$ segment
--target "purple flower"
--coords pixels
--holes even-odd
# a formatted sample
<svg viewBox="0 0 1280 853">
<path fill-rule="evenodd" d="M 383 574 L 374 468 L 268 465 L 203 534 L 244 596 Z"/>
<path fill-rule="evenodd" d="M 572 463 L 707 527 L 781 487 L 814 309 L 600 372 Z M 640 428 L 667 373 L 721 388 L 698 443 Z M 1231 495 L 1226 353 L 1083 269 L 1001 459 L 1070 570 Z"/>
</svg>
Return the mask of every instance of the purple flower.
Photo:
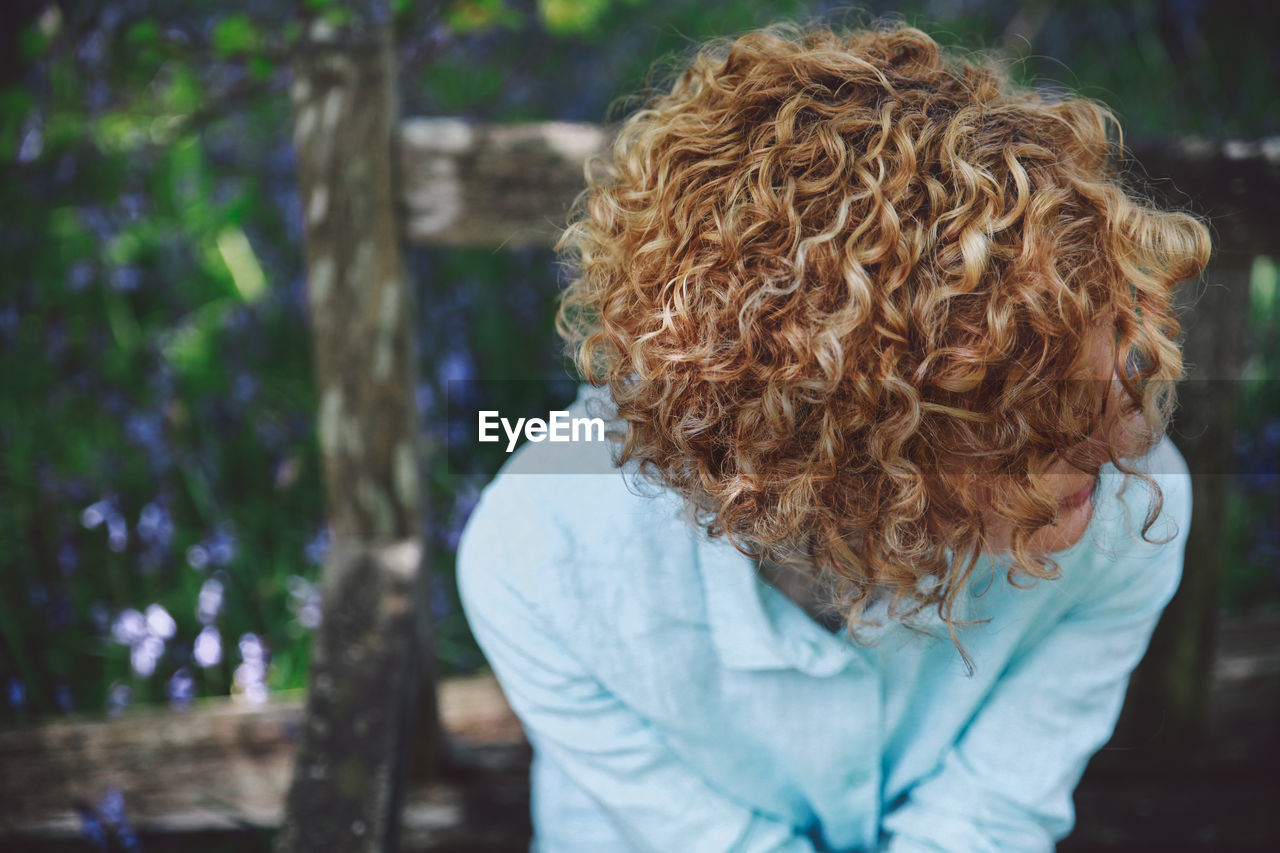
<svg viewBox="0 0 1280 853">
<path fill-rule="evenodd" d="M 113 638 L 119 643 L 132 646 L 142 641 L 148 634 L 146 619 L 141 612 L 133 608 L 127 608 L 119 613 L 111 629 Z"/>
<path fill-rule="evenodd" d="M 162 640 L 170 640 L 176 632 L 176 624 L 173 618 L 163 606 L 158 603 L 154 603 L 148 606 L 145 615 L 147 628 L 150 634 Z"/>
<path fill-rule="evenodd" d="M 141 218 L 145 210 L 145 197 L 140 193 L 127 193 L 118 197 L 118 201 L 125 219 L 130 222 L 134 222 Z"/>
<path fill-rule="evenodd" d="M 110 609 L 106 603 L 101 601 L 94 601 L 89 608 L 89 617 L 93 625 L 95 633 L 100 635 L 107 632 L 110 621 Z"/>
<path fill-rule="evenodd" d="M 96 502 L 85 508 L 81 514 L 81 521 L 84 527 L 88 529 L 93 529 L 104 523 L 108 513 L 113 510 L 109 499 L 104 499 Z"/>
<path fill-rule="evenodd" d="M 161 442 L 163 438 L 163 424 L 161 414 L 152 412 L 136 412 L 129 415 L 125 427 L 126 435 L 130 440 L 143 447 L 150 447 Z"/>
<path fill-rule="evenodd" d="M 290 597 L 288 605 L 300 624 L 306 629 L 314 629 L 320 624 L 323 604 L 321 592 L 316 585 L 299 575 L 291 575 L 286 582 Z"/>
<path fill-rule="evenodd" d="M 72 292 L 80 292 L 87 288 L 94 277 L 94 268 L 90 262 L 82 260 L 76 262 L 69 268 L 67 280 Z"/>
<path fill-rule="evenodd" d="M 128 528 L 124 516 L 114 510 L 105 517 L 108 531 L 108 547 L 113 551 L 118 553 L 123 551 L 127 547 L 128 539 Z"/>
<path fill-rule="evenodd" d="M 193 646 L 193 656 L 197 664 L 205 669 L 218 665 L 222 660 L 222 649 L 220 633 L 217 628 L 211 625 L 206 625 L 197 637 Z"/>
<path fill-rule="evenodd" d="M 38 158 L 43 150 L 44 139 L 42 126 L 38 120 L 27 122 L 23 130 L 22 141 L 17 154 L 18 162 L 25 164 L 33 161 Z"/>
<path fill-rule="evenodd" d="M 97 812 L 102 822 L 116 839 L 125 851 L 135 851 L 140 849 L 140 843 L 126 816 L 124 798 L 122 793 L 118 788 L 110 787 L 98 805 Z"/>
<path fill-rule="evenodd" d="M 158 637 L 148 634 L 142 641 L 131 647 L 130 659 L 132 668 L 141 677 L 148 678 L 154 674 L 156 666 L 164 651 L 165 647 L 164 641 Z"/>
<path fill-rule="evenodd" d="M 141 271 L 137 267 L 129 265 L 113 268 L 110 274 L 110 282 L 112 290 L 119 292 L 133 292 L 137 290 L 141 281 Z"/>
<path fill-rule="evenodd" d="M 252 400 L 258 389 L 258 381 L 253 375 L 246 372 L 239 372 L 234 378 L 231 395 L 234 401 L 241 404 L 246 404 Z"/>
<path fill-rule="evenodd" d="M 78 800 L 73 804 L 79 818 L 81 835 L 99 850 L 106 852 L 110 850 L 108 836 L 93 808 L 81 800 Z"/>
<path fill-rule="evenodd" d="M 331 535 L 329 527 L 325 526 L 320 528 L 304 548 L 305 557 L 312 565 L 321 565 L 330 547 L 331 541 Z"/>
<path fill-rule="evenodd" d="M 209 557 L 207 549 L 201 544 L 197 544 L 188 548 L 186 552 L 186 559 L 191 568 L 200 571 L 206 568 L 209 562 Z"/>
<path fill-rule="evenodd" d="M 198 595 L 196 610 L 197 619 L 204 625 L 209 625 L 215 621 L 222 607 L 224 595 L 224 585 L 219 579 L 212 577 L 204 581 Z"/>
<path fill-rule="evenodd" d="M 66 590 L 59 587 L 54 587 L 50 594 L 44 610 L 44 616 L 47 626 L 51 629 L 58 629 L 69 624 L 73 619 L 72 603 Z"/>
<path fill-rule="evenodd" d="M 132 703 L 133 697 L 132 689 L 128 685 L 117 682 L 112 684 L 108 690 L 105 705 L 106 713 L 110 716 L 117 716 L 121 711 Z"/>
<path fill-rule="evenodd" d="M 268 693 L 265 681 L 267 670 L 267 652 L 259 637 L 252 633 L 246 633 L 240 637 L 239 646 L 242 662 L 233 673 L 233 695 L 238 695 L 251 704 L 262 704 L 267 701 Z"/>
<path fill-rule="evenodd" d="M 159 549 L 167 547 L 171 540 L 174 532 L 174 526 L 168 511 L 162 504 L 152 501 L 144 506 L 140 514 L 136 529 L 139 536 L 142 541 Z"/>
<path fill-rule="evenodd" d="M 435 395 L 433 388 L 426 382 L 419 382 L 415 390 L 415 401 L 418 412 L 424 418 L 434 411 Z"/>
<path fill-rule="evenodd" d="M 60 570 L 63 576 L 67 577 L 73 574 L 78 565 L 79 560 L 77 551 L 73 543 L 64 541 L 59 548 L 57 558 Z"/>
<path fill-rule="evenodd" d="M 225 566 L 234 560 L 237 550 L 237 544 L 235 534 L 224 528 L 219 528 L 211 538 L 207 541 L 208 555 L 211 561 L 220 566 Z"/>
<path fill-rule="evenodd" d="M 74 708 L 74 700 L 72 691 L 70 685 L 64 681 L 55 686 L 54 695 L 55 702 L 63 712 L 69 714 L 73 712 Z"/>
<path fill-rule="evenodd" d="M 17 713 L 21 713 L 25 710 L 26 704 L 26 690 L 21 680 L 16 677 L 11 677 L 7 685 L 7 696 L 10 707 Z"/>
<path fill-rule="evenodd" d="M 171 706 L 177 709 L 183 709 L 191 705 L 195 695 L 195 681 L 187 667 L 180 667 L 169 680 L 167 686 L 167 692 L 169 700 Z"/>
<path fill-rule="evenodd" d="M 446 353 L 440 364 L 438 374 L 441 384 L 447 388 L 450 382 L 464 383 L 473 380 L 476 374 L 475 366 L 468 351 L 464 349 L 455 349 Z"/>
<path fill-rule="evenodd" d="M 17 329 L 20 323 L 21 319 L 20 315 L 16 307 L 12 305 L 8 305 L 0 313 L 0 337 L 15 337 Z"/>
</svg>

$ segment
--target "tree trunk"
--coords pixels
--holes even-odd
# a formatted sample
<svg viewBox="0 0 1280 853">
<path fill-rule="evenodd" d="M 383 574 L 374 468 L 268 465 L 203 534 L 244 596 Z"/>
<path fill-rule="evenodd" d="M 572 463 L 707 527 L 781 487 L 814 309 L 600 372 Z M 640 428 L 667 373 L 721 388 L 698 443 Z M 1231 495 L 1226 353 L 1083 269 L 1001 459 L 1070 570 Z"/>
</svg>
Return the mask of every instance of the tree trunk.
<svg viewBox="0 0 1280 853">
<path fill-rule="evenodd" d="M 294 137 L 305 221 L 309 303 L 319 404 L 319 431 L 333 544 L 323 569 L 324 616 L 316 634 L 303 727 L 277 848 L 282 851 L 394 851 L 419 688 L 426 733 L 438 732 L 425 599 L 417 417 L 415 412 L 411 290 L 407 287 L 395 180 L 397 111 L 392 43 L 386 15 L 365 4 L 347 4 L 352 13 L 339 29 L 320 21 L 307 21 L 294 58 Z"/>
</svg>

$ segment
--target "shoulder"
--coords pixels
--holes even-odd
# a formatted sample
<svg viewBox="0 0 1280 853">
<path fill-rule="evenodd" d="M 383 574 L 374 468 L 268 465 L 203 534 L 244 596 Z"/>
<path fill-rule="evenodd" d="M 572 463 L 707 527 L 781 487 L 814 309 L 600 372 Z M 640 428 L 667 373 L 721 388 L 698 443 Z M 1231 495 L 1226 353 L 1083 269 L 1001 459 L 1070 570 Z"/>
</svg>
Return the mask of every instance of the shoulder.
<svg viewBox="0 0 1280 853">
<path fill-rule="evenodd" d="M 559 629 L 573 630 L 603 607 L 616 607 L 620 601 L 637 611 L 655 590 L 664 587 L 673 595 L 690 588 L 694 576 L 692 526 L 685 520 L 682 501 L 673 493 L 612 466 L 606 443 L 583 449 L 566 468 L 563 449 L 543 443 L 527 443 L 518 449 L 496 477 L 484 488 L 464 528 L 457 551 L 458 584 L 468 613 L 502 608 L 502 600 L 528 607 Z M 587 409 L 585 390 L 568 410 L 575 415 Z"/>
<path fill-rule="evenodd" d="M 1112 523 L 1115 537 L 1133 546 L 1137 554 L 1150 553 L 1151 548 L 1138 543 L 1158 540 L 1179 545 L 1184 544 L 1190 528 L 1192 512 L 1192 482 L 1187 462 L 1174 443 L 1167 435 L 1144 456 L 1134 461 L 1131 467 L 1150 478 L 1150 484 L 1139 477 L 1127 477 L 1110 466 L 1113 484 L 1109 519 Z M 1158 506 L 1159 511 L 1145 538 L 1141 534 L 1149 512 L 1154 512 Z"/>
<path fill-rule="evenodd" d="M 1105 466 L 1095 516 L 1079 554 L 1088 566 L 1077 578 L 1086 587 L 1077 591 L 1080 598 L 1096 601 L 1111 598 L 1142 600 L 1161 607 L 1172 597 L 1182 577 L 1183 556 L 1192 520 L 1192 483 L 1186 460 L 1171 439 L 1166 435 L 1149 453 L 1133 462 L 1132 467 L 1150 478 L 1150 483 L 1137 476 L 1127 476 L 1111 465 Z"/>
</svg>

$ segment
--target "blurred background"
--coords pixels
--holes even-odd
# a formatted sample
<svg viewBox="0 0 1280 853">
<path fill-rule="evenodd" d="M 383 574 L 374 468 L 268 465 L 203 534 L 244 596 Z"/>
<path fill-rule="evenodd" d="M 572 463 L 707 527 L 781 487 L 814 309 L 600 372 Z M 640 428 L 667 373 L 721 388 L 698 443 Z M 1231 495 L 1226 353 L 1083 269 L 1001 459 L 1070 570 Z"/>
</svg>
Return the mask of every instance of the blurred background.
<svg viewBox="0 0 1280 853">
<path fill-rule="evenodd" d="M 304 226 L 290 126 L 290 52 L 300 3 L 184 0 L 14 0 L 6 5 L 0 73 L 0 730 L 125 714 L 140 706 L 185 710 L 217 696 L 256 706 L 306 686 L 313 633 L 322 616 L 318 579 L 329 541 L 322 489 L 302 244 Z M 1280 40 L 1269 0 L 1015 3 L 996 0 L 864 3 L 861 12 L 899 14 L 948 44 L 1001 51 L 1024 83 L 1074 90 L 1112 106 L 1125 128 L 1126 140 L 1275 140 L 1280 132 Z M 617 120 L 655 62 L 678 55 L 697 41 L 788 18 L 857 22 L 858 9 L 826 3 L 613 0 L 398 0 L 393 3 L 401 114 L 499 122 Z M 418 410 L 423 430 L 444 444 L 451 430 L 445 399 L 449 381 L 543 375 L 547 399 L 565 401 L 564 369 L 551 323 L 560 272 L 549 248 L 414 248 L 407 255 L 416 302 Z M 1280 610 L 1280 353 L 1277 260 L 1259 253 L 1245 264 L 1248 312 L 1233 323 L 1246 355 L 1232 446 L 1216 605 L 1223 619 L 1255 619 Z M 424 515 L 440 675 L 465 675 L 484 667 L 458 606 L 452 575 L 453 551 L 483 479 L 454 477 L 441 459 L 426 459 Z M 77 849 L 128 849 L 139 838 L 93 829 L 121 811 L 129 793 L 113 787 L 102 802 L 86 806 Z M 496 455 L 475 464 L 491 473 L 502 460 Z M 313 13 L 335 4 L 304 0 Z"/>
</svg>

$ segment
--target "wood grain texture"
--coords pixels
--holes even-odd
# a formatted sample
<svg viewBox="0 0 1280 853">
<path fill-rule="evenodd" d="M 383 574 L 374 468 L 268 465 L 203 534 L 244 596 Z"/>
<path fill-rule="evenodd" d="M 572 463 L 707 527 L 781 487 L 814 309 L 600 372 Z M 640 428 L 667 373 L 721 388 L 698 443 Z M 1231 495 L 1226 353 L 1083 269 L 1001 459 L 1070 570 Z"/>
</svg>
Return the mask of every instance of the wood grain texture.
<svg viewBox="0 0 1280 853">
<path fill-rule="evenodd" d="M 80 833 L 74 802 L 97 803 L 111 786 L 123 791 L 130 821 L 143 831 L 187 831 L 280 826 L 303 717 L 303 694 L 275 694 L 267 705 L 255 706 L 228 699 L 205 700 L 185 711 L 162 709 L 139 710 L 113 719 L 69 719 L 0 732 L 0 849 L 8 849 L 4 839 L 45 836 L 74 837 Z M 491 675 L 444 680 L 439 687 L 440 718 L 450 745 L 449 764 L 455 778 L 477 769 L 522 778 L 529 754 L 520 726 Z M 461 780 L 453 778 L 412 785 L 405 801 L 404 821 L 418 836 L 461 831 L 458 824 L 465 821 Z"/>
</svg>

